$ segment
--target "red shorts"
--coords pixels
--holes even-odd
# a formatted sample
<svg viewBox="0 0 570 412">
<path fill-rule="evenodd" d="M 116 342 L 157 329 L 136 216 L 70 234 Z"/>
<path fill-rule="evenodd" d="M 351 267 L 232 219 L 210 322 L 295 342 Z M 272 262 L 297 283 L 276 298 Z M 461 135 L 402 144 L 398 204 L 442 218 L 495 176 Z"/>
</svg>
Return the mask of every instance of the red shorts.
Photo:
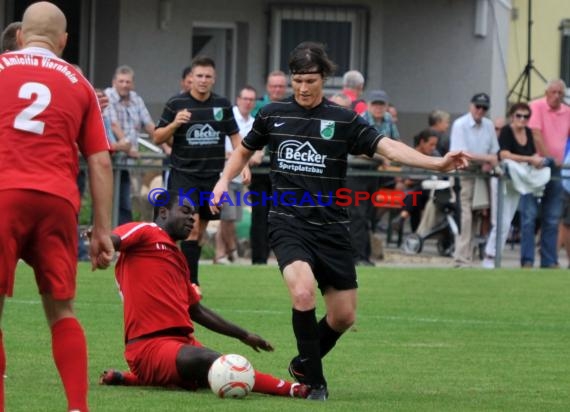
<svg viewBox="0 0 570 412">
<path fill-rule="evenodd" d="M 174 386 L 190 389 L 196 389 L 195 383 L 182 381 L 178 373 L 176 365 L 176 359 L 178 352 L 182 346 L 187 345 L 202 347 L 201 343 L 192 337 L 172 337 L 168 336 L 145 339 L 126 345 L 125 352 L 125 358 L 130 369 L 138 378 L 142 385 L 151 386 L 161 386 L 163 387 Z"/>
<path fill-rule="evenodd" d="M 1 190 L 0 198 L 0 295 L 12 296 L 14 284 L 15 270 L 18 259 L 23 259 L 34 269 L 36 280 L 40 294 L 50 295 L 57 300 L 67 300 L 75 297 L 77 261 L 77 216 L 71 203 L 63 198 L 39 191 L 29 190 Z"/>
</svg>

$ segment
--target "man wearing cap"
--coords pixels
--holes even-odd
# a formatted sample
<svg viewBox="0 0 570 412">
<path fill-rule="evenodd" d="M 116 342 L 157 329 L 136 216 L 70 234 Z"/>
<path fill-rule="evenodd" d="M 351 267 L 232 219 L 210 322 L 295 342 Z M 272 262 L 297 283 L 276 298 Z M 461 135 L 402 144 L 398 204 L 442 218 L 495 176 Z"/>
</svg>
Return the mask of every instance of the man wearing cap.
<svg viewBox="0 0 570 412">
<path fill-rule="evenodd" d="M 350 233 L 354 251 L 353 261 L 357 265 L 372 266 L 374 262 L 370 261 L 371 247 L 370 235 L 374 226 L 375 210 L 370 202 L 353 202 L 350 207 L 351 220 L 350 225 Z M 377 170 L 381 164 L 387 165 L 389 160 L 380 158 L 370 159 L 366 157 L 349 156 L 349 166 L 355 173 L 347 177 L 347 185 L 356 192 L 363 191 L 373 194 L 380 187 L 389 187 L 394 186 L 395 182 L 393 178 L 379 178 L 375 176 L 365 176 L 357 174 L 359 170 Z M 395 140 L 399 140 L 399 133 L 388 110 L 388 94 L 382 90 L 374 90 L 367 95 L 368 105 L 368 110 L 362 114 L 363 118 L 380 133 Z"/>
<path fill-rule="evenodd" d="M 485 116 L 490 106 L 490 97 L 485 93 L 477 93 L 472 97 L 469 112 L 455 120 L 452 126 L 450 138 L 450 151 L 462 150 L 470 155 L 475 168 L 469 171 L 474 172 L 478 170 L 488 171 L 498 163 L 497 155 L 499 147 L 494 128 L 493 122 Z M 473 236 L 477 219 L 473 219 L 473 206 L 477 178 L 464 176 L 460 178 L 461 189 L 460 193 L 461 221 L 460 233 L 456 236 L 454 262 L 456 267 L 468 266 L 471 262 L 473 247 Z"/>
<path fill-rule="evenodd" d="M 397 127 L 393 121 L 391 114 L 387 111 L 389 100 L 387 93 L 383 90 L 373 90 L 367 95 L 368 105 L 368 111 L 362 115 L 377 131 L 392 139 L 399 140 L 400 138 L 399 132 Z"/>
</svg>

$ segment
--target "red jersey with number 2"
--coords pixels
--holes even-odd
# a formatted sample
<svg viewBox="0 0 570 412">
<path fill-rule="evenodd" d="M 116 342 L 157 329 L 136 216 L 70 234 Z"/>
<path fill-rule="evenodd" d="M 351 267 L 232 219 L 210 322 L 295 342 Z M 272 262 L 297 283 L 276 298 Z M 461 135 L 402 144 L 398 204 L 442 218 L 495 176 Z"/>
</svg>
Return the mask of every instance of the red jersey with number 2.
<svg viewBox="0 0 570 412">
<path fill-rule="evenodd" d="M 0 190 L 13 189 L 28 189 L 41 191 L 62 197 L 71 202 L 75 209 L 79 211 L 80 201 L 76 180 L 79 169 L 78 149 L 86 159 L 91 155 L 109 149 L 97 97 L 91 85 L 73 66 L 49 51 L 41 48 L 27 48 L 20 51 L 0 55 Z"/>
</svg>

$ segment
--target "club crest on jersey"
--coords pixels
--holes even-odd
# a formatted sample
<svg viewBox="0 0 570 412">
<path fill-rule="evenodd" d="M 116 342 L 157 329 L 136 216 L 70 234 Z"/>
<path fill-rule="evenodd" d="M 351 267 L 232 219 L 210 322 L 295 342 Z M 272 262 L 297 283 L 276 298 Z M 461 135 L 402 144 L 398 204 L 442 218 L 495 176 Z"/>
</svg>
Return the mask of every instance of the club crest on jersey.
<svg viewBox="0 0 570 412">
<path fill-rule="evenodd" d="M 215 120 L 217 121 L 221 121 L 223 118 L 223 108 L 215 107 L 213 109 L 213 115 Z"/>
<path fill-rule="evenodd" d="M 321 120 L 320 125 L 320 133 L 321 137 L 327 140 L 331 139 L 334 135 L 335 126 L 335 122 L 330 120 Z"/>
</svg>

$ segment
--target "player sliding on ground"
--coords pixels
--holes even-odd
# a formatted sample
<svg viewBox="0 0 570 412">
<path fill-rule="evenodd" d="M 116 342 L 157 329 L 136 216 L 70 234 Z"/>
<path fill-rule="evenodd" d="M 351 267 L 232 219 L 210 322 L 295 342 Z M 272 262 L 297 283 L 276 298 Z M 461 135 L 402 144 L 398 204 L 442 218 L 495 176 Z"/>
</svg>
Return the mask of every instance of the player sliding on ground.
<svg viewBox="0 0 570 412">
<path fill-rule="evenodd" d="M 131 370 L 126 372 L 107 370 L 101 375 L 100 384 L 112 385 L 176 386 L 187 389 L 208 388 L 207 374 L 211 365 L 222 354 L 203 346 L 194 336 L 193 321 L 215 332 L 238 339 L 255 350 L 273 351 L 272 345 L 261 337 L 227 321 L 200 303 L 200 297 L 190 283 L 186 259 L 177 246 L 176 241 L 186 239 L 194 224 L 194 209 L 187 198 L 180 202 L 177 191 L 163 192 L 156 201 L 165 205 L 154 207 L 154 223 L 133 222 L 118 227 L 113 231 L 112 239 L 115 249 L 121 253 L 115 269 L 116 278 L 123 300 L 125 345 L 125 358 Z M 273 395 L 306 398 L 307 388 L 304 384 L 293 383 L 256 371 L 253 391 Z"/>
</svg>

